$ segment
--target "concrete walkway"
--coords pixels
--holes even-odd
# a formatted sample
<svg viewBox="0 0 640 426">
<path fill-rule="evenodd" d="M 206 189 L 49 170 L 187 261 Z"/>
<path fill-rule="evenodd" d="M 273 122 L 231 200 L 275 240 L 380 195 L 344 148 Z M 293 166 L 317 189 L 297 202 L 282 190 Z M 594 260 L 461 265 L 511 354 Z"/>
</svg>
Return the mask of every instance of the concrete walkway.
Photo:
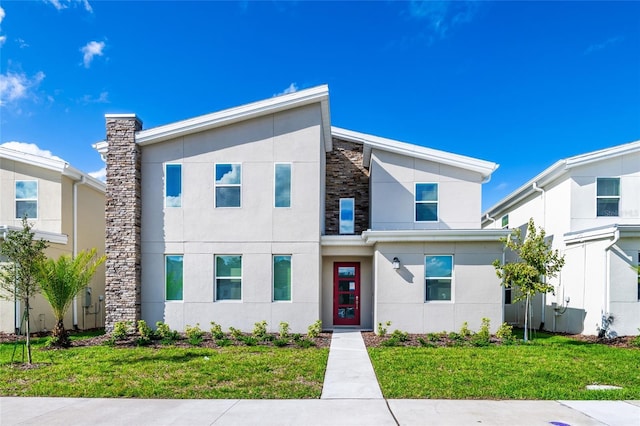
<svg viewBox="0 0 640 426">
<path fill-rule="evenodd" d="M 539 425 L 576 426 L 581 425 L 640 426 L 640 401 L 515 401 L 457 400 L 387 400 L 383 398 L 360 332 L 351 330 L 335 330 L 333 336 L 321 400 L 172 400 L 81 398 L 34 398 L 0 397 L 0 425 L 48 425 L 75 426 L 124 425 L 128 426 L 165 425 L 205 426 L 250 425 L 358 426 L 431 425 Z"/>
</svg>

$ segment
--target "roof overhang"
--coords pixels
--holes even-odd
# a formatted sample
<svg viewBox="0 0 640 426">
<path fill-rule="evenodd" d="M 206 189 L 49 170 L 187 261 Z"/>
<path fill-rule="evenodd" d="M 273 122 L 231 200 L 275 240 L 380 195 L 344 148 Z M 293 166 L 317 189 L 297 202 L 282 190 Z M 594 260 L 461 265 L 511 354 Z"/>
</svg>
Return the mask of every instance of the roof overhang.
<svg viewBox="0 0 640 426">
<path fill-rule="evenodd" d="M 640 225 L 633 225 L 615 224 L 601 227 L 587 229 L 564 234 L 564 241 L 566 245 L 576 244 L 605 239 L 615 239 L 617 232 L 621 238 L 640 238 Z"/>
<path fill-rule="evenodd" d="M 325 235 L 321 237 L 321 246 L 326 247 L 368 247 L 373 245 L 373 242 L 368 242 L 364 240 L 362 236 L 358 235 Z"/>
<path fill-rule="evenodd" d="M 488 180 L 491 175 L 499 166 L 498 164 L 491 162 L 416 145 L 353 131 L 332 126 L 331 130 L 334 137 L 348 141 L 363 144 L 363 163 L 365 167 L 369 168 L 373 150 L 379 150 L 447 165 L 475 172 L 480 174 L 484 180 Z"/>
<path fill-rule="evenodd" d="M 37 230 L 33 229 L 34 238 L 47 241 L 51 243 L 66 245 L 68 242 L 68 235 Z M 8 232 L 11 231 L 19 231 L 23 228 L 9 225 L 0 225 L 0 239 L 5 239 Z"/>
<path fill-rule="evenodd" d="M 437 230 L 395 230 L 373 231 L 369 230 L 362 233 L 363 240 L 367 243 L 394 242 L 497 242 L 511 234 L 512 231 L 507 229 L 463 229 L 457 230 L 443 229 Z"/>
</svg>

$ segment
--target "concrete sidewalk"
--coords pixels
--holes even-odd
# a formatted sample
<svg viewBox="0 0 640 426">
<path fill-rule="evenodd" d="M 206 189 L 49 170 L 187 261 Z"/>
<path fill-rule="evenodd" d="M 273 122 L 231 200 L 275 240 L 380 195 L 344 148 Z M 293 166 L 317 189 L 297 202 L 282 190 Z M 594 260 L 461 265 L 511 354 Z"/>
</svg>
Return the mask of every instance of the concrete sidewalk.
<svg viewBox="0 0 640 426">
<path fill-rule="evenodd" d="M 473 424 L 494 425 L 581 425 L 640 426 L 640 401 L 510 401 L 448 400 L 384 400 L 360 332 L 356 330 L 336 330 L 333 335 L 321 399 L 295 400 L 186 400 L 75 398 L 34 398 L 0 397 L 0 425 L 62 425 L 67 426 L 86 425 L 90 426 L 105 425 L 194 425 L 303 425 L 307 426 L 364 425 L 369 426 L 404 425 L 469 425 Z"/>
</svg>

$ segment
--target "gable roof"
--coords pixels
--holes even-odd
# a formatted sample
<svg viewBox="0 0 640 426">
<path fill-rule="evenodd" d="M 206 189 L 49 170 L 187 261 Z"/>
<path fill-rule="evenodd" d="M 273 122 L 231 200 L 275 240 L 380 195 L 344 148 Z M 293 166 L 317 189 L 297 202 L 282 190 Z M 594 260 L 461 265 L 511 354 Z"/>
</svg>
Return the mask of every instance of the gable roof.
<svg viewBox="0 0 640 426">
<path fill-rule="evenodd" d="M 95 189 L 104 193 L 105 191 L 105 183 L 71 166 L 63 160 L 55 158 L 46 157 L 2 147 L 0 147 L 0 158 L 6 159 L 38 167 L 57 172 L 70 178 L 75 181 L 82 181 Z"/>
<path fill-rule="evenodd" d="M 425 147 L 417 145 L 384 138 L 378 136 L 357 132 L 336 127 L 332 127 L 332 133 L 334 137 L 348 141 L 363 144 L 363 162 L 365 167 L 369 168 L 371 161 L 371 154 L 373 149 L 389 152 L 451 166 L 479 173 L 487 182 L 492 173 L 500 166 L 496 163 Z"/>
<path fill-rule="evenodd" d="M 258 117 L 317 103 L 321 105 L 322 128 L 326 152 L 332 149 L 329 107 L 329 93 L 327 84 L 315 87 L 235 107 L 196 117 L 136 132 L 136 142 L 142 146 L 148 145 L 191 134 L 224 126 Z M 108 146 L 106 140 L 92 145 L 103 155 Z M 120 118 L 124 117 L 135 118 L 135 114 L 106 114 L 104 118 Z"/>
<path fill-rule="evenodd" d="M 582 166 L 597 162 L 604 161 L 622 156 L 640 152 L 640 140 L 600 150 L 590 152 L 559 160 L 510 194 L 483 213 L 482 224 L 488 222 L 490 217 L 496 218 L 502 216 L 508 209 L 531 195 L 535 192 L 540 192 L 539 189 L 558 179 L 567 173 L 572 169 Z"/>
</svg>

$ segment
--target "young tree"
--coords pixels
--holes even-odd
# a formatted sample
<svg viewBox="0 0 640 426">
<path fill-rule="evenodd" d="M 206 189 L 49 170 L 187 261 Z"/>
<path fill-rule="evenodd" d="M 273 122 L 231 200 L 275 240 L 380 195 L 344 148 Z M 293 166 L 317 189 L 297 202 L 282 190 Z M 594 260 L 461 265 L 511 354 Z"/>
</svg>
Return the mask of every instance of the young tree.
<svg viewBox="0 0 640 426">
<path fill-rule="evenodd" d="M 26 343 L 29 365 L 32 361 L 30 339 L 30 299 L 40 291 L 37 279 L 38 271 L 38 264 L 45 259 L 44 251 L 48 246 L 48 242 L 43 240 L 35 240 L 33 231 L 25 216 L 22 220 L 22 229 L 8 231 L 5 238 L 0 244 L 0 253 L 7 258 L 8 262 L 0 265 L 0 297 L 10 300 L 19 300 L 24 306 L 24 320 L 26 324 Z"/>
<path fill-rule="evenodd" d="M 529 219 L 526 236 L 523 241 L 520 228 L 515 229 L 511 236 L 503 239 L 506 248 L 514 252 L 518 257 L 519 261 L 502 264 L 499 259 L 492 262 L 498 276 L 502 280 L 501 285 L 517 289 L 518 295 L 513 301 L 525 300 L 525 325 L 524 340 L 528 342 L 528 320 L 531 298 L 537 294 L 553 292 L 554 288 L 547 280 L 556 276 L 564 264 L 564 255 L 560 255 L 558 250 L 552 250 L 551 245 L 545 241 L 545 232 L 543 228 L 536 229 L 533 219 Z"/>
<path fill-rule="evenodd" d="M 38 279 L 42 293 L 51 306 L 56 320 L 56 324 L 52 331 L 51 344 L 58 347 L 66 347 L 70 345 L 68 334 L 64 326 L 64 316 L 71 305 L 75 296 L 89 283 L 99 265 L 105 261 L 105 256 L 98 257 L 95 248 L 88 251 L 82 251 L 74 258 L 69 255 L 62 255 L 57 260 L 47 259 L 40 263 Z"/>
</svg>

